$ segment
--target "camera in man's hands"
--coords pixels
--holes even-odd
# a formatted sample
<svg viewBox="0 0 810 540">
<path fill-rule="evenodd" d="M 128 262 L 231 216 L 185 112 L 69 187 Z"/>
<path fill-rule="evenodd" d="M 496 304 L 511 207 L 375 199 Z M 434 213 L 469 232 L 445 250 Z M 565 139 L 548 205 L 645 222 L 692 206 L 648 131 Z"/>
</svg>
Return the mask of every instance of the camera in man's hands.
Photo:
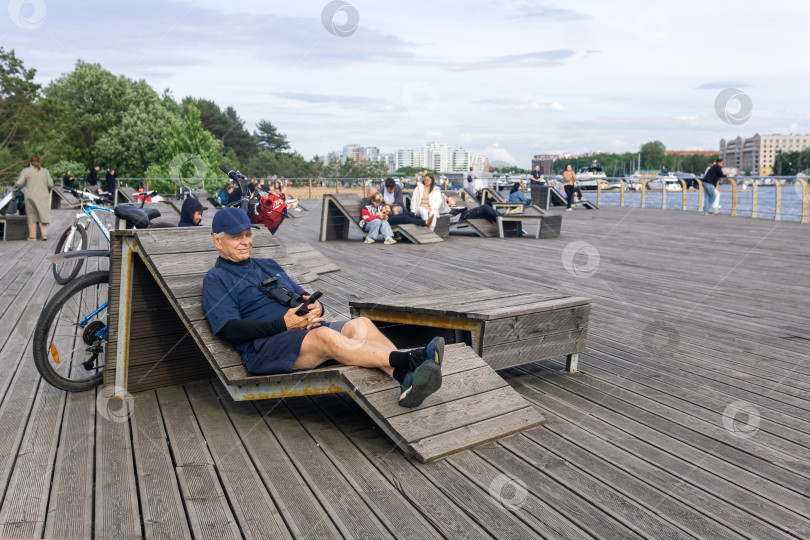
<svg viewBox="0 0 810 540">
<path fill-rule="evenodd" d="M 303 302 L 303 298 L 299 295 L 283 286 L 279 285 L 276 277 L 272 277 L 262 281 L 259 285 L 259 287 L 266 296 L 286 307 L 290 308 L 298 305 Z"/>
</svg>

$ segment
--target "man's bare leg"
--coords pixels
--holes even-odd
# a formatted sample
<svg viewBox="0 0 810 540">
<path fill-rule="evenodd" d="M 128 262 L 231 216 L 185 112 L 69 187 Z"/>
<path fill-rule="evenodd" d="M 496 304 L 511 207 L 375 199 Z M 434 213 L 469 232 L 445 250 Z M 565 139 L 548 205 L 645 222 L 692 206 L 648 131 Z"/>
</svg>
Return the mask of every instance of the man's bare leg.
<svg viewBox="0 0 810 540">
<path fill-rule="evenodd" d="M 391 345 L 369 339 L 354 339 L 325 327 L 320 327 L 308 332 L 302 343 L 300 352 L 292 369 L 313 369 L 327 360 L 333 359 L 345 365 L 357 366 L 381 369 L 389 375 L 393 375 L 393 369 L 390 365 L 389 360 L 390 353 L 396 349 Z"/>
</svg>

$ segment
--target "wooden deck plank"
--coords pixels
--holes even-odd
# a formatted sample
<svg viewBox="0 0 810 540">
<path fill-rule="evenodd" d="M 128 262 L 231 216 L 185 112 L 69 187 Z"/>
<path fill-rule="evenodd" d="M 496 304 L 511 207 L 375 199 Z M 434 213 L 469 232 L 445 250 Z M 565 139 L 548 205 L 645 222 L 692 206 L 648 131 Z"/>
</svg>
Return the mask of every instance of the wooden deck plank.
<svg viewBox="0 0 810 540">
<path fill-rule="evenodd" d="M 127 409 L 129 401 L 113 398 L 101 398 L 102 410 L 110 411 L 109 418 L 99 413 L 96 418 L 95 441 L 96 454 L 95 469 L 95 482 L 94 537 L 101 538 L 139 539 L 143 537 L 139 508 L 135 473 Z"/>
<path fill-rule="evenodd" d="M 716 476 L 704 472 L 702 468 L 712 465 L 711 461 L 720 461 L 713 458 L 705 458 L 699 462 L 700 469 L 690 457 L 695 452 L 679 448 L 679 444 L 660 445 L 653 439 L 645 440 L 624 434 L 614 426 L 598 419 L 549 395 L 535 392 L 532 388 L 532 401 L 541 408 L 550 406 L 563 411 L 561 428 L 555 430 L 582 447 L 587 455 L 597 451 L 600 458 L 615 463 L 624 470 L 656 489 L 665 491 L 663 501 L 660 494 L 649 501 L 655 501 L 657 507 L 681 503 L 704 515 L 700 516 L 689 515 L 684 516 L 679 512 L 666 513 L 671 517 L 678 517 L 680 525 L 699 530 L 708 538 L 728 536 L 736 537 L 736 531 L 757 530 L 763 537 L 782 536 L 766 525 L 737 508 L 737 504 L 750 507 L 761 505 L 763 500 L 755 494 L 741 490 L 730 482 L 746 477 L 745 473 L 727 465 L 729 473 Z M 801 523 L 788 514 L 788 523 L 794 525 Z M 546 443 L 530 434 L 526 436 L 541 444 Z M 774 515 L 785 515 L 783 510 L 777 509 Z M 576 423 L 565 421 L 574 417 L 578 418 Z"/>
<path fill-rule="evenodd" d="M 170 539 L 191 539 L 191 532 L 188 525 L 169 446 L 155 390 L 134 394 L 131 420 L 133 449 L 137 470 L 140 504 L 145 538 Z"/>
<path fill-rule="evenodd" d="M 319 499 L 339 527 L 351 531 L 350 535 L 380 538 L 392 538 L 391 534 L 368 507 L 357 493 L 353 483 L 346 480 L 307 432 L 306 425 L 302 425 L 290 412 L 288 407 L 295 408 L 296 402 L 308 399 L 304 397 L 296 397 L 279 400 L 256 401 L 256 406 L 287 455 L 292 461 L 311 490 L 317 490 Z M 335 429 L 322 425 L 317 429 Z"/>
<path fill-rule="evenodd" d="M 282 518 L 255 469 L 244 447 L 240 444 L 233 444 L 238 438 L 208 381 L 185 384 L 188 396 L 208 448 L 211 453 L 224 489 L 244 536 L 250 538 L 291 538 Z"/>
<path fill-rule="evenodd" d="M 241 537 L 239 524 L 233 514 L 215 470 L 214 463 L 186 395 L 182 387 L 175 386 L 157 389 L 157 394 L 172 451 L 181 492 L 185 505 L 190 527 L 194 537 L 237 538 Z"/>
</svg>

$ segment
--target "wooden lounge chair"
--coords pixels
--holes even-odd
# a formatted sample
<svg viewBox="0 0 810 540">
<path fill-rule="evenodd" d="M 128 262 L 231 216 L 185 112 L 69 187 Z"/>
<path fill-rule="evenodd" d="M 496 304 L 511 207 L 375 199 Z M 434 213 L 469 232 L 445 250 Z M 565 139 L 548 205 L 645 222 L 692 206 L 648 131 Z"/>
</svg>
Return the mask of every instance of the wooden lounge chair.
<svg viewBox="0 0 810 540">
<path fill-rule="evenodd" d="M 417 408 L 408 409 L 398 406 L 399 384 L 379 370 L 339 365 L 280 375 L 252 375 L 247 372 L 238 353 L 229 343 L 213 335 L 201 306 L 202 279 L 217 257 L 208 231 L 188 228 L 168 230 L 130 230 L 114 232 L 110 288 L 108 342 L 104 377 L 106 391 L 123 398 L 129 393 L 206 378 L 219 378 L 231 397 L 236 401 L 346 392 L 401 449 L 421 461 L 431 461 L 542 424 L 543 416 L 506 383 L 466 344 L 447 346 L 443 366 L 443 387 Z M 301 286 L 308 287 L 282 245 L 268 232 L 258 231 L 254 237 L 254 256 L 275 258 Z"/>
<path fill-rule="evenodd" d="M 353 225 L 359 232 L 364 232 L 360 226 L 361 200 L 358 195 L 351 193 L 342 193 L 338 194 L 324 194 L 323 199 L 323 210 L 321 218 L 321 230 L 320 241 L 341 240 L 346 240 Z M 392 230 L 411 242 L 418 244 L 424 244 L 440 242 L 449 234 L 450 221 L 448 216 L 442 216 L 438 219 L 434 232 L 427 228 L 411 224 L 405 224 L 392 226 Z"/>
<path fill-rule="evenodd" d="M 553 186 L 540 186 L 531 190 L 532 205 L 544 211 L 554 207 L 567 207 L 567 199 L 559 193 Z M 588 209 L 598 209 L 598 206 L 592 202 L 584 199 L 580 201 L 572 203 L 572 207 L 580 207 Z"/>
</svg>

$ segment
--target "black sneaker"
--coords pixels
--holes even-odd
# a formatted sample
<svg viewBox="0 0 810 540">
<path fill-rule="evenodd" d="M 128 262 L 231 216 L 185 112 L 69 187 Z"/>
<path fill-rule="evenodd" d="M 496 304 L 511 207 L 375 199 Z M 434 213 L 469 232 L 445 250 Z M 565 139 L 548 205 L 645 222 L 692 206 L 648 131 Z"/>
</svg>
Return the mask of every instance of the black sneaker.
<svg viewBox="0 0 810 540">
<path fill-rule="evenodd" d="M 441 366 L 445 342 L 443 337 L 435 337 L 426 348 L 415 350 L 412 359 L 417 365 L 405 377 L 401 385 L 401 395 L 399 401 L 400 406 L 411 408 L 420 406 L 427 397 L 438 390 L 441 386 L 442 382 Z"/>
<path fill-rule="evenodd" d="M 411 370 L 415 369 L 421 365 L 427 360 L 431 360 L 440 366 L 442 362 L 444 350 L 445 342 L 444 338 L 438 336 L 433 338 L 425 348 L 419 348 L 411 351 Z"/>
</svg>

